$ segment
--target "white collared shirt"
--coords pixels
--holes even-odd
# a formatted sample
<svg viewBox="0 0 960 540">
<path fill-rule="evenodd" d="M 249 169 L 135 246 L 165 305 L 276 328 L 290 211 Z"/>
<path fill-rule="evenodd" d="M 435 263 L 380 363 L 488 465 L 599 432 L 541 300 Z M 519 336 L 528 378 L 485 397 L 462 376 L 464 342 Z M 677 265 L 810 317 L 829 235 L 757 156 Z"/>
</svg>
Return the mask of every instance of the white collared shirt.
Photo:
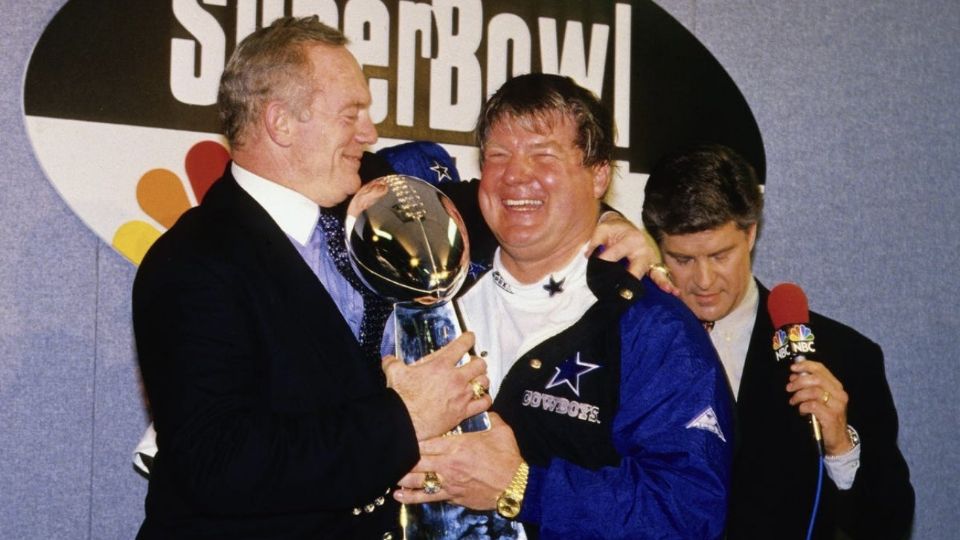
<svg viewBox="0 0 960 540">
<path fill-rule="evenodd" d="M 259 176 L 233 162 L 231 170 L 239 186 L 253 198 L 270 216 L 291 241 L 306 263 L 318 278 L 335 303 L 355 337 L 359 338 L 364 309 L 363 296 L 343 276 L 337 268 L 335 263 L 328 255 L 326 240 L 322 233 L 319 238 L 319 243 L 311 248 L 310 240 L 317 226 L 320 212 L 319 206 L 301 193 Z"/>
<path fill-rule="evenodd" d="M 721 360 L 735 398 L 738 394 L 746 358 L 759 306 L 759 292 L 755 280 L 751 277 L 744 297 L 738 305 L 727 315 L 716 322 L 709 334 L 712 342 Z"/>
<path fill-rule="evenodd" d="M 239 186 L 246 192 L 266 211 L 285 234 L 302 246 L 307 245 L 316 226 L 319 216 L 319 208 L 317 204 L 305 196 L 298 192 L 257 175 L 245 169 L 234 162 L 231 167 L 231 171 Z"/>
</svg>

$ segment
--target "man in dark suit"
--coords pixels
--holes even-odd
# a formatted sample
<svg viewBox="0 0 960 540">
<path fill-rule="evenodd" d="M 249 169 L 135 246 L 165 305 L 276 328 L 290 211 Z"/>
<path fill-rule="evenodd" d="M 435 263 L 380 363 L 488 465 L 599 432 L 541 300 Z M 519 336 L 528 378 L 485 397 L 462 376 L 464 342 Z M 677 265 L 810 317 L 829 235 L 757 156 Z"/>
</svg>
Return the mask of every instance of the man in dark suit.
<svg viewBox="0 0 960 540">
<path fill-rule="evenodd" d="M 672 274 L 682 300 L 705 325 L 723 363 L 736 400 L 737 436 L 727 534 L 728 539 L 804 539 L 817 490 L 819 458 L 808 418 L 813 413 L 822 425 L 826 472 L 812 538 L 903 538 L 909 531 L 914 509 L 914 495 L 905 461 L 897 446 L 897 415 L 885 376 L 881 348 L 853 329 L 814 313 L 809 317 L 818 350 L 813 359 L 791 364 L 776 361 L 771 344 L 774 328 L 766 306 L 769 291 L 752 276 L 751 257 L 764 204 L 757 179 L 749 164 L 727 147 L 701 146 L 664 159 L 652 172 L 645 189 L 643 221 L 662 249 L 667 271 Z"/>
<path fill-rule="evenodd" d="M 364 149 L 378 137 L 369 115 L 370 95 L 360 67 L 346 48 L 343 35 L 312 18 L 283 18 L 245 39 L 231 57 L 221 81 L 219 107 L 234 160 L 198 207 L 187 212 L 149 251 L 138 271 L 133 294 L 134 327 L 141 370 L 157 428 L 159 449 L 152 467 L 141 538 L 400 538 L 397 507 L 388 491 L 419 460 L 418 441 L 447 432 L 461 420 L 488 408 L 491 398 L 475 396 L 474 385 L 489 386 L 482 360 L 454 367 L 474 341 L 470 333 L 412 367 L 393 361 L 382 366 L 362 351 L 361 344 L 379 344 L 380 332 L 366 340 L 363 299 L 340 272 L 331 246 L 343 231 L 326 232 L 326 208 L 334 207 L 360 187 L 359 169 Z"/>
</svg>

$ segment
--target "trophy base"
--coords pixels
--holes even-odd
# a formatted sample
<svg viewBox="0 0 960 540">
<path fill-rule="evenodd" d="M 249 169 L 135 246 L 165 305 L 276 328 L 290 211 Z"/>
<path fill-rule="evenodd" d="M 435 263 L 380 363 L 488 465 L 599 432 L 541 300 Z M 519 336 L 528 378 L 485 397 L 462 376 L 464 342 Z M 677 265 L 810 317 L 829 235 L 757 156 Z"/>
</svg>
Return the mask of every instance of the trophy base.
<svg viewBox="0 0 960 540">
<path fill-rule="evenodd" d="M 429 503 L 417 505 L 406 505 L 402 507 L 401 522 L 403 527 L 405 540 L 526 540 L 527 537 L 520 522 L 509 520 L 499 515 L 495 510 L 483 511 L 474 511 L 461 506 L 448 503 Z"/>
</svg>

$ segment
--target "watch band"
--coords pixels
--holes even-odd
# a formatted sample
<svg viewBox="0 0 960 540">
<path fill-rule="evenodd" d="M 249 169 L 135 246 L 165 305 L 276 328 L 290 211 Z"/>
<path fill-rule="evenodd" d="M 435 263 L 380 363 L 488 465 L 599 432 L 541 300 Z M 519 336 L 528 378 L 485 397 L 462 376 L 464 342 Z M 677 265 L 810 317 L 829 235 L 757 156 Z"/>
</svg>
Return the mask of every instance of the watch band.
<svg viewBox="0 0 960 540">
<path fill-rule="evenodd" d="M 854 448 L 860 444 L 860 438 L 858 433 L 853 427 L 848 424 L 846 428 L 850 441 Z"/>
<path fill-rule="evenodd" d="M 529 465 L 522 460 L 506 490 L 497 497 L 497 510 L 504 518 L 513 519 L 519 514 L 522 504 L 528 480 L 529 472 Z"/>
</svg>

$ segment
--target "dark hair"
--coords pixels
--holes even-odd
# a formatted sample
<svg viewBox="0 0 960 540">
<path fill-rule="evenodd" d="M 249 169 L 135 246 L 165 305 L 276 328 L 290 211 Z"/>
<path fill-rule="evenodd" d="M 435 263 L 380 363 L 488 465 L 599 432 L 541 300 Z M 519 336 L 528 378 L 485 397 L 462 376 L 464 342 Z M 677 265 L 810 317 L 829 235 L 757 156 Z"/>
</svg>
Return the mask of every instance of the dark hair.
<svg viewBox="0 0 960 540">
<path fill-rule="evenodd" d="M 577 84 L 569 77 L 542 73 L 530 73 L 510 79 L 485 103 L 479 117 L 476 133 L 482 163 L 486 143 L 493 125 L 506 117 L 521 121 L 527 129 L 538 132 L 551 128 L 557 114 L 570 118 L 574 123 L 577 134 L 574 143 L 583 153 L 583 165 L 589 167 L 611 162 L 615 138 L 612 115 L 593 93 Z"/>
<path fill-rule="evenodd" d="M 304 50 L 304 44 L 323 44 L 331 46 L 344 46 L 348 41 L 340 31 L 323 23 L 315 15 L 308 17 L 283 17 L 247 36 L 236 48 L 228 62 L 221 77 L 218 96 L 218 107 L 223 131 L 230 144 L 235 147 L 242 144 L 245 129 L 255 121 L 264 103 L 273 99 L 284 99 L 290 102 L 294 111 L 301 111 L 306 108 L 310 98 L 307 80 L 310 74 L 311 67 Z"/>
<path fill-rule="evenodd" d="M 695 233 L 715 228 L 732 221 L 742 230 L 761 221 L 763 205 L 763 196 L 757 177 L 752 166 L 730 148 L 720 145 L 700 145 L 669 156 L 659 161 L 647 180 L 642 216 L 644 225 L 650 234 L 659 242 L 665 234 L 673 235 Z"/>
</svg>

